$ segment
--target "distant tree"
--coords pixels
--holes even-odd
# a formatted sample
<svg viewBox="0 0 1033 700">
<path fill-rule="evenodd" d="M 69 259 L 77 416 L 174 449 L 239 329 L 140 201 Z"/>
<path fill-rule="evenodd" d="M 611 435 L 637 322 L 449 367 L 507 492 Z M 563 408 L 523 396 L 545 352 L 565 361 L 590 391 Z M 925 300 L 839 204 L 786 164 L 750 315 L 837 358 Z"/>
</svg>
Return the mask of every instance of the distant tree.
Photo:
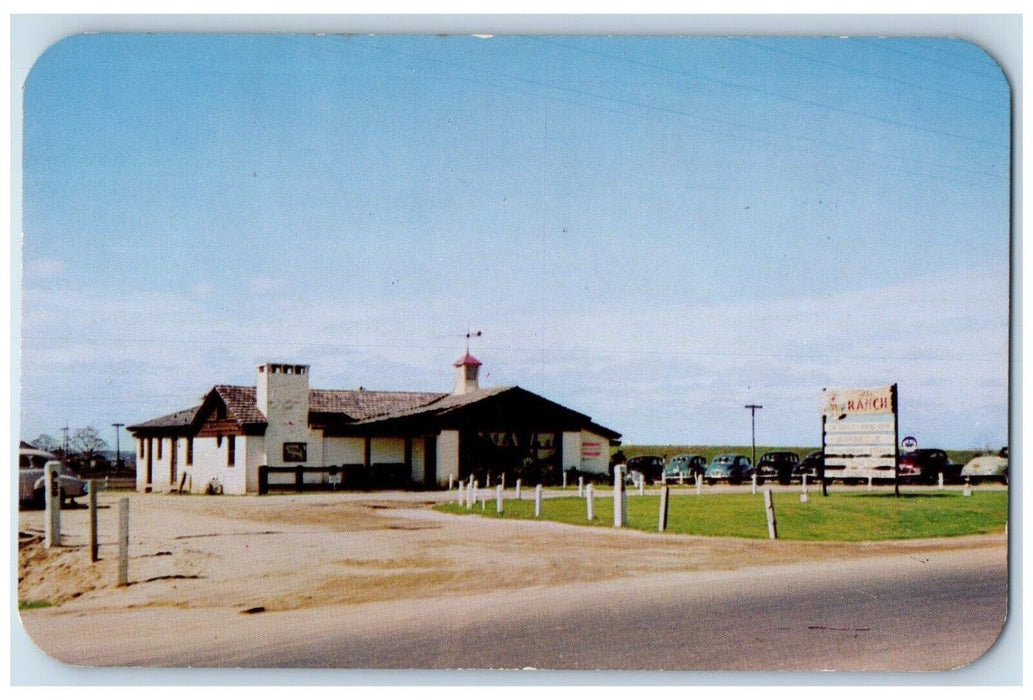
<svg viewBox="0 0 1033 700">
<path fill-rule="evenodd" d="M 59 440 L 48 434 L 41 434 L 30 443 L 37 449 L 53 453 L 60 450 L 62 446 L 61 442 Z"/>
<path fill-rule="evenodd" d="M 109 449 L 108 445 L 95 428 L 90 426 L 78 429 L 69 439 L 69 451 L 82 472 L 94 470 L 99 464 L 102 451 Z M 107 462 L 106 458 L 102 460 L 106 466 Z"/>
</svg>

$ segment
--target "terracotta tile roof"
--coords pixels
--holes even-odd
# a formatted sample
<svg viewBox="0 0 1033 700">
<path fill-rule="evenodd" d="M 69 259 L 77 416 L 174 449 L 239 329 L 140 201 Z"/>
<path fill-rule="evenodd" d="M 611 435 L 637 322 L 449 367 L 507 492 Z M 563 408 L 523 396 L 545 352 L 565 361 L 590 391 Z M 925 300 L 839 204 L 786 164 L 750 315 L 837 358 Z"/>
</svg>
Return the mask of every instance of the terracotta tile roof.
<svg viewBox="0 0 1033 700">
<path fill-rule="evenodd" d="M 417 409 L 442 398 L 445 394 L 440 393 L 416 392 L 352 390 L 326 390 L 312 389 L 310 393 L 310 412 L 344 414 L 356 422 Z"/>
<path fill-rule="evenodd" d="M 261 424 L 266 422 L 266 416 L 258 409 L 256 401 L 256 387 L 225 385 L 216 385 L 214 389 L 226 405 L 228 416 L 234 418 L 240 425 L 253 424 Z"/>
<path fill-rule="evenodd" d="M 185 427 L 190 425 L 200 406 L 197 406 L 192 408 L 186 409 L 141 423 L 135 425 L 127 426 L 127 430 L 133 430 L 151 428 L 162 428 Z"/>
<path fill-rule="evenodd" d="M 356 423 L 367 423 L 421 414 L 441 415 L 484 399 L 510 390 L 516 387 L 497 387 L 476 390 L 461 395 L 449 394 L 437 394 L 435 401 L 405 409 L 401 409 L 378 415 L 372 415 L 363 419 L 356 420 Z"/>
</svg>

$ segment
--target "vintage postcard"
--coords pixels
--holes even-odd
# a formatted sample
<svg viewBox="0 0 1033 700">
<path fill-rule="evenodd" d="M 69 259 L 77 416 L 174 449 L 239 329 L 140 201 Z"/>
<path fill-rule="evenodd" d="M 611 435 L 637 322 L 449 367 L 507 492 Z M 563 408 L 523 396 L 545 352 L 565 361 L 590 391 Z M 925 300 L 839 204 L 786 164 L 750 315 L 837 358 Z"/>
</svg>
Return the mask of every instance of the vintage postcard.
<svg viewBox="0 0 1033 700">
<path fill-rule="evenodd" d="M 19 339 L 17 614 L 28 638 L 48 657 L 67 667 L 457 670 L 928 672 L 925 683 L 946 683 L 993 647 L 1008 619 L 1012 86 L 991 50 L 955 36 L 690 35 L 99 32 L 68 35 L 40 54 L 23 82 Z"/>
</svg>

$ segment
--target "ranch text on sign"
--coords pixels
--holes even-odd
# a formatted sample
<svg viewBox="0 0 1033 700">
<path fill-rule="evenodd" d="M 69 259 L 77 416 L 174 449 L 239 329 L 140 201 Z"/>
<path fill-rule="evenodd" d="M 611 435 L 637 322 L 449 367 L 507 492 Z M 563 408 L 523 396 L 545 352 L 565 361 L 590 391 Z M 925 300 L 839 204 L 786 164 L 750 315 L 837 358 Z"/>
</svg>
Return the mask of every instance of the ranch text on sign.
<svg viewBox="0 0 1033 700">
<path fill-rule="evenodd" d="M 836 417 L 864 414 L 894 414 L 892 386 L 869 389 L 829 389 L 822 392 L 823 413 L 827 416 Z"/>
<path fill-rule="evenodd" d="M 582 457 L 583 459 L 600 457 L 602 453 L 602 442 L 586 442 L 588 441 L 582 443 Z"/>
</svg>

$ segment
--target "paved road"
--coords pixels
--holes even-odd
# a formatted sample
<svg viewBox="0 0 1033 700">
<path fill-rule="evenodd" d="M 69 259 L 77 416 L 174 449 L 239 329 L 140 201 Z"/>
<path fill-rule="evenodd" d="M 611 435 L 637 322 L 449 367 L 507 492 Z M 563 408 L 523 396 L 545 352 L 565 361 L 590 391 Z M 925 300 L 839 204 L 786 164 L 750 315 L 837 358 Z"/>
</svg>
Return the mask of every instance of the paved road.
<svg viewBox="0 0 1033 700">
<path fill-rule="evenodd" d="M 498 600 L 495 608 L 486 608 L 478 601 L 423 612 L 414 608 L 404 624 L 371 625 L 365 632 L 350 625 L 316 624 L 307 639 L 270 645 L 233 660 L 241 666 L 351 668 L 491 668 L 681 670 L 946 670 L 975 660 L 993 644 L 1004 622 L 1007 609 L 1007 569 L 1002 557 L 983 553 L 971 560 L 956 561 L 949 555 L 918 556 L 812 567 L 795 566 L 654 579 L 645 583 L 611 583 L 577 589 L 548 589 L 518 600 Z"/>
</svg>

